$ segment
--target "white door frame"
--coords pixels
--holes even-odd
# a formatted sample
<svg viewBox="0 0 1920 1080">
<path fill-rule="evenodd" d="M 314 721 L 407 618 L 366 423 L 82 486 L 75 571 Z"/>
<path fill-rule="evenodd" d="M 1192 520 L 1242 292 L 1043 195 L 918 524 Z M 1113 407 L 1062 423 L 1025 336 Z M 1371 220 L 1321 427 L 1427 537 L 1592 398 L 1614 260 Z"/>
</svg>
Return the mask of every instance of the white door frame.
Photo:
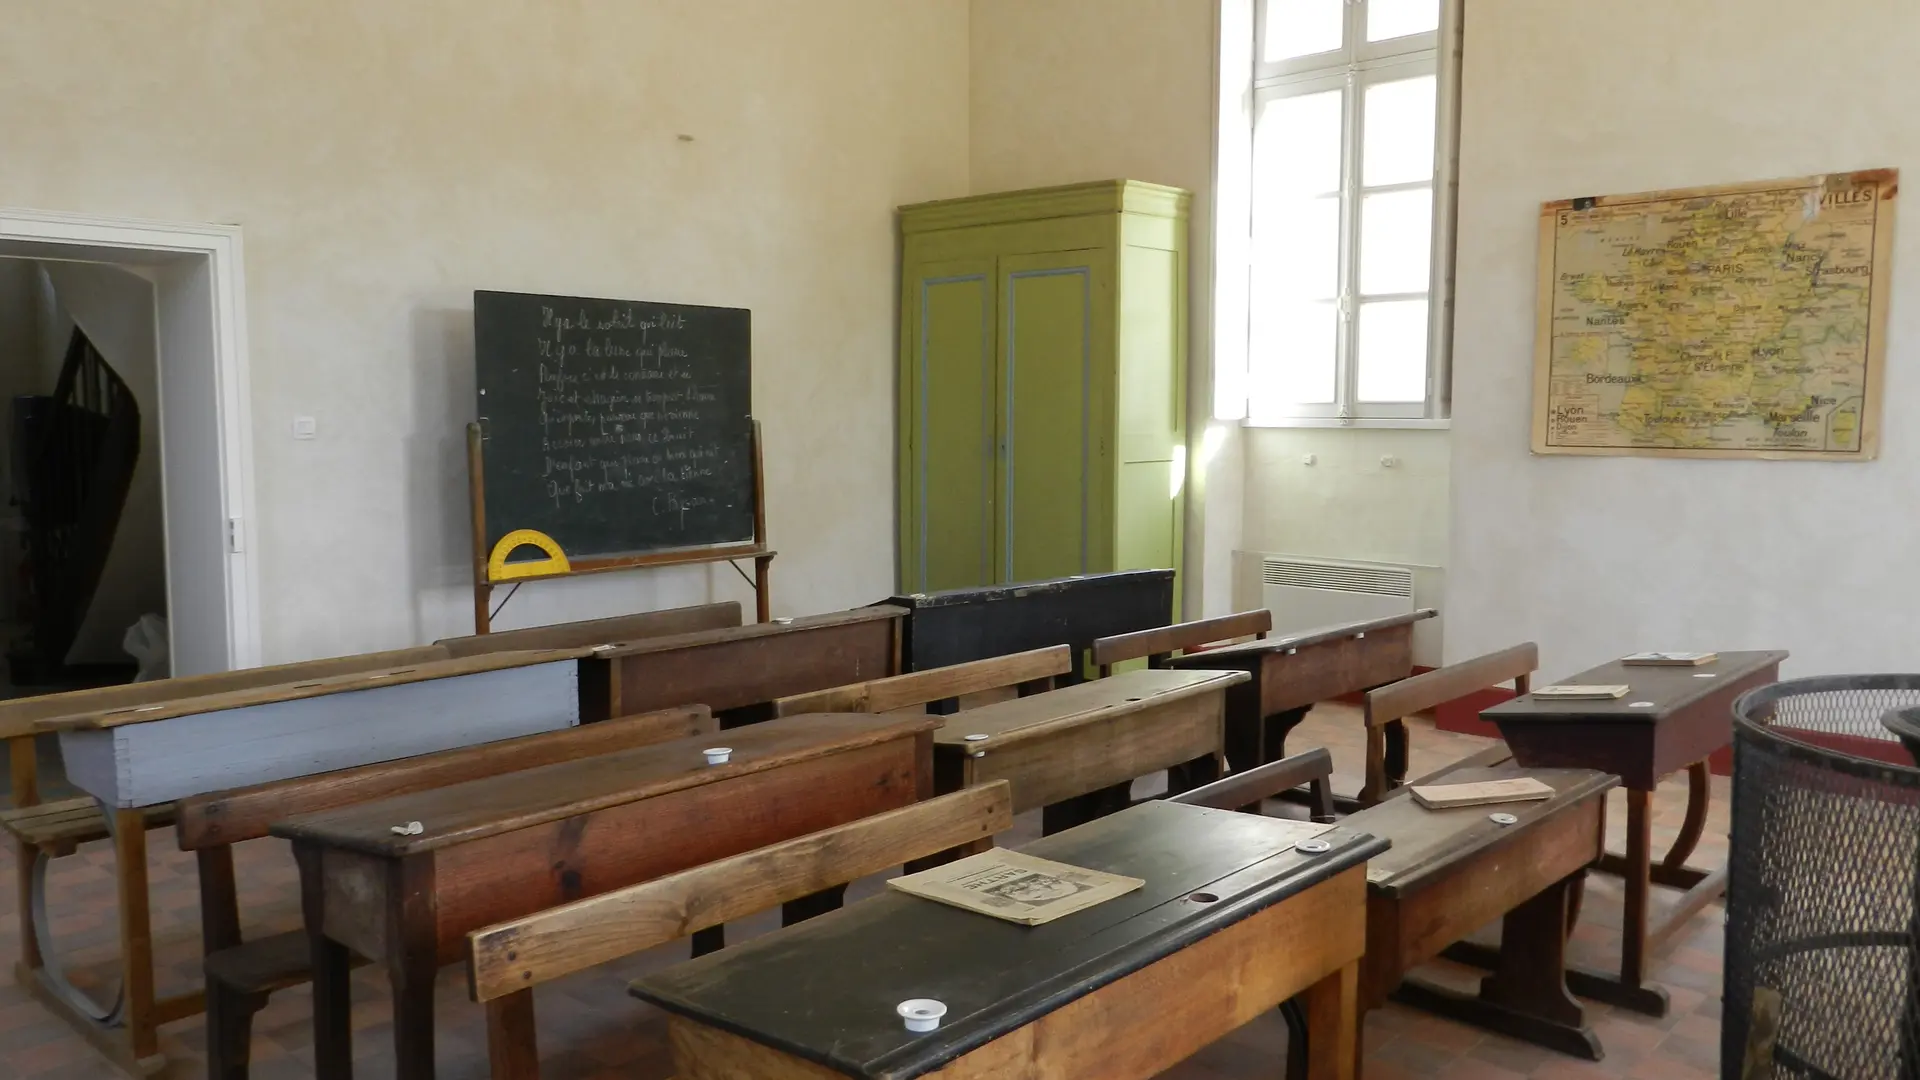
<svg viewBox="0 0 1920 1080">
<path fill-rule="evenodd" d="M 228 526 L 224 565 L 228 667 L 257 667 L 261 662 L 257 567 L 250 555 L 256 549 L 255 524 L 250 513 L 254 492 L 242 234 L 239 226 L 163 222 L 0 207 L 0 242 L 14 248 L 49 245 L 40 257 L 127 263 L 168 264 L 187 259 L 205 260 L 211 278 L 211 319 L 220 466 L 219 495 Z"/>
</svg>

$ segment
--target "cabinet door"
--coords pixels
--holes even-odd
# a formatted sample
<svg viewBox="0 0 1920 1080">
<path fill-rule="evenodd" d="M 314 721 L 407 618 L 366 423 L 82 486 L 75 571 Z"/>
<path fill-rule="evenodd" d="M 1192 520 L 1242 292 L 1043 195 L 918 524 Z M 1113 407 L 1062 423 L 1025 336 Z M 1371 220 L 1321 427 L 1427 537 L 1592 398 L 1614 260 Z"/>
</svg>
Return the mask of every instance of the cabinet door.
<svg viewBox="0 0 1920 1080">
<path fill-rule="evenodd" d="M 1098 249 L 1003 257 L 999 260 L 1001 445 L 1000 500 L 1004 510 L 1000 536 L 1002 581 L 1022 581 L 1085 573 L 1089 565 L 1089 532 L 1095 511 L 1097 465 L 1091 436 L 1096 412 L 1096 321 L 1109 307 L 1110 275 L 1103 271 L 1110 254 Z"/>
<path fill-rule="evenodd" d="M 902 371 L 902 429 L 907 435 L 902 455 L 902 585 L 914 591 L 930 591 L 995 582 L 995 333 L 995 261 L 990 259 L 908 263 L 905 364 Z"/>
</svg>

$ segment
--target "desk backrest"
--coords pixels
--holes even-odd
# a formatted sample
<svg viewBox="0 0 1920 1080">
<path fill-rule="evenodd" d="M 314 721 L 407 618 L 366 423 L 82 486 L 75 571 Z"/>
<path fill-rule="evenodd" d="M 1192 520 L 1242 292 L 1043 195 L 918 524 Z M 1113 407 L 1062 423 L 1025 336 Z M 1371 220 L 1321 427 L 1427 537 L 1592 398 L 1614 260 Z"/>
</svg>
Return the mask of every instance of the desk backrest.
<svg viewBox="0 0 1920 1080">
<path fill-rule="evenodd" d="M 1531 674 L 1538 667 L 1538 652 L 1536 643 L 1528 642 L 1397 681 L 1368 692 L 1365 698 L 1365 723 L 1370 728 L 1389 723 L 1507 681 L 1513 681 L 1518 694 L 1525 695 L 1529 690 Z"/>
<path fill-rule="evenodd" d="M 612 960 L 918 859 L 988 838 L 1012 826 L 1011 791 L 1008 782 L 998 781 L 908 806 L 476 931 L 468 935 L 468 972 L 473 998 L 483 1002 L 530 989 L 534 985 Z"/>
<path fill-rule="evenodd" d="M 182 850 L 196 850 L 265 836 L 271 823 L 294 816 L 410 793 L 435 789 L 473 780 L 716 731 L 718 727 L 706 706 L 691 705 L 594 724 L 213 793 L 188 797 L 178 803 L 177 834 Z"/>
<path fill-rule="evenodd" d="M 1332 769 L 1331 755 L 1325 747 L 1312 750 L 1240 772 L 1169 798 L 1173 802 L 1226 810 L 1235 810 L 1258 814 L 1263 800 L 1276 797 L 1303 785 L 1309 786 L 1314 800 L 1312 815 L 1315 821 L 1333 822 L 1334 809 L 1329 786 Z"/>
<path fill-rule="evenodd" d="M 742 626 L 742 610 L 739 602 L 727 602 L 643 612 L 601 619 L 578 621 L 443 639 L 435 643 L 457 657 L 493 652 L 579 648 L 663 636 Z"/>
<path fill-rule="evenodd" d="M 1205 645 L 1248 637 L 1264 638 L 1272 627 L 1272 613 L 1264 608 L 1214 618 L 1170 625 L 1100 638 L 1092 644 L 1092 660 L 1104 678 L 1115 664 L 1144 657 L 1154 660 L 1178 651 L 1189 651 Z"/>
<path fill-rule="evenodd" d="M 772 710 L 775 718 L 815 712 L 854 712 L 881 713 L 1006 687 L 1020 687 L 1022 691 L 1050 689 L 1054 678 L 1069 672 L 1073 666 L 1073 649 L 1063 645 L 868 681 L 775 699 Z"/>
</svg>

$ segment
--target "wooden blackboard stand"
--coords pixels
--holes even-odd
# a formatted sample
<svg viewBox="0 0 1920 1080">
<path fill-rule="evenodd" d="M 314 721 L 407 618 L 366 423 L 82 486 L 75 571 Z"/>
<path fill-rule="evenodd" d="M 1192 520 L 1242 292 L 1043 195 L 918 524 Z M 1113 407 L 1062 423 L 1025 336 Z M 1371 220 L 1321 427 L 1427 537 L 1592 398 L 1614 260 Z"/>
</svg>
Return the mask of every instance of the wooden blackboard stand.
<svg viewBox="0 0 1920 1080">
<path fill-rule="evenodd" d="M 569 560 L 569 570 L 515 577 L 510 584 L 623 570 L 753 559 L 755 567 L 752 583 L 756 594 L 756 621 L 770 621 L 770 564 L 777 553 L 766 546 L 764 471 L 760 425 L 756 419 L 752 427 L 754 537 L 752 542 L 646 552 L 637 554 Z M 475 634 L 489 634 L 493 615 L 491 596 L 496 583 L 492 578 L 487 536 L 481 426 L 470 422 L 467 431 L 473 557 Z"/>
</svg>

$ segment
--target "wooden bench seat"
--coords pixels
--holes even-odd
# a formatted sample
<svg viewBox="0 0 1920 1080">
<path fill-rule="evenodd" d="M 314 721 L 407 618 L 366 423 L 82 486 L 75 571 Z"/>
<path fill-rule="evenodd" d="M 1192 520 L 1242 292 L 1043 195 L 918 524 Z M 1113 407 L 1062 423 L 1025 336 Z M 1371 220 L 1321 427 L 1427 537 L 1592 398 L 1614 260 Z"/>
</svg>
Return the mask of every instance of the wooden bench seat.
<svg viewBox="0 0 1920 1080">
<path fill-rule="evenodd" d="M 79 844 L 109 838 L 106 818 L 99 803 L 89 797 L 82 796 L 26 807 L 0 811 L 0 827 L 27 848 L 43 850 L 52 858 L 71 854 Z M 147 829 L 171 826 L 176 808 L 171 804 L 148 808 L 144 814 Z"/>
<path fill-rule="evenodd" d="M 467 964 L 470 993 L 485 1006 L 493 1080 L 536 1080 L 540 1076 L 534 1020 L 534 986 L 803 897 L 958 846 L 981 843 L 1012 826 L 1012 792 L 1004 780 L 913 804 L 468 933 Z"/>
<path fill-rule="evenodd" d="M 1426 672 L 1369 691 L 1364 698 L 1363 718 L 1366 731 L 1365 782 L 1358 801 L 1364 806 L 1375 805 L 1405 783 L 1408 760 L 1407 735 L 1404 721 L 1407 717 L 1430 712 L 1445 703 L 1508 680 L 1522 698 L 1529 692 L 1532 672 L 1537 668 L 1538 649 L 1534 642 L 1525 643 Z"/>
</svg>

